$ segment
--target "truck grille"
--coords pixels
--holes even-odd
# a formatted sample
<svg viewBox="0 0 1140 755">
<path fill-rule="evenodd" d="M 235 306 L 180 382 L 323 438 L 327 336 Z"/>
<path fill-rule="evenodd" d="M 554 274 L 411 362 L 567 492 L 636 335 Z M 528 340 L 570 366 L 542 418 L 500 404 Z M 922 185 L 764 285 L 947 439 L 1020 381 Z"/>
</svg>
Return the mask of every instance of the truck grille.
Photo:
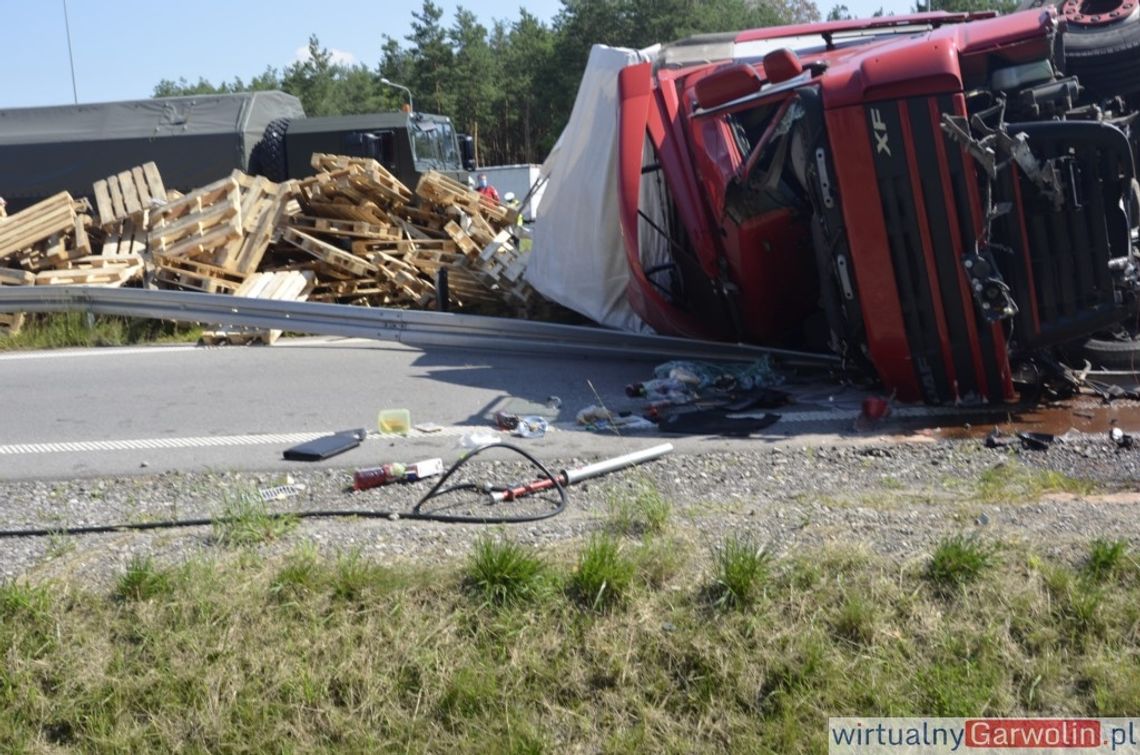
<svg viewBox="0 0 1140 755">
<path fill-rule="evenodd" d="M 1021 172 L 1013 168 L 1000 174 L 994 202 L 1010 202 L 1015 210 L 995 222 L 994 237 L 1013 252 L 997 258 L 1000 267 L 1011 287 L 1020 310 L 1015 325 L 1022 350 L 1059 343 L 1099 328 L 1119 317 L 1108 259 L 1128 254 L 1128 224 L 1118 203 L 1131 175 L 1131 158 L 1125 137 L 1109 127 L 1094 123 L 1054 123 L 1011 124 L 1010 133 L 1028 133 L 1035 158 L 1066 157 L 1058 163 L 1066 189 L 1064 203 L 1058 208 Z"/>
<path fill-rule="evenodd" d="M 905 329 L 916 377 L 924 400 L 931 403 L 981 397 L 1001 401 L 1007 393 L 992 326 L 977 317 L 961 263 L 962 254 L 973 251 L 976 238 L 976 210 L 961 152 L 942 132 L 939 123 L 942 112 L 953 112 L 955 103 L 950 96 L 877 103 L 865 107 L 879 191 Z"/>
</svg>

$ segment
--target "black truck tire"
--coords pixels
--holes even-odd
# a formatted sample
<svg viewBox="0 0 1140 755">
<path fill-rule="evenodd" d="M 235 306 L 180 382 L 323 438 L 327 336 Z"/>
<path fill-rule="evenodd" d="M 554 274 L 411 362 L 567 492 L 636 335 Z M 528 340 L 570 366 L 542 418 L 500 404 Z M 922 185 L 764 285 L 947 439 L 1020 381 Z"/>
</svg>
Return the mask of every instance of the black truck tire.
<svg viewBox="0 0 1140 755">
<path fill-rule="evenodd" d="M 250 161 L 250 173 L 263 176 L 273 182 L 282 182 L 288 178 L 285 147 L 285 136 L 290 122 L 289 118 L 279 118 L 271 121 L 267 126 L 260 141 L 256 144 L 251 152 Z"/>
<path fill-rule="evenodd" d="M 1109 8 L 1110 0 L 1102 8 L 1092 12 L 1108 15 L 1114 10 L 1122 15 L 1119 19 L 1099 23 L 1070 21 L 1063 26 L 1064 74 L 1077 76 L 1080 82 L 1094 98 L 1140 93 L 1140 7 L 1128 0 L 1119 0 L 1115 8 Z M 1054 0 L 1022 0 L 1016 9 L 1025 10 L 1056 5 L 1060 18 L 1065 19 L 1065 3 Z"/>
<path fill-rule="evenodd" d="M 1082 360 L 1087 360 L 1095 368 L 1116 371 L 1140 371 L 1140 337 L 1130 338 L 1091 338 L 1085 341 L 1077 350 L 1077 356 Z"/>
</svg>

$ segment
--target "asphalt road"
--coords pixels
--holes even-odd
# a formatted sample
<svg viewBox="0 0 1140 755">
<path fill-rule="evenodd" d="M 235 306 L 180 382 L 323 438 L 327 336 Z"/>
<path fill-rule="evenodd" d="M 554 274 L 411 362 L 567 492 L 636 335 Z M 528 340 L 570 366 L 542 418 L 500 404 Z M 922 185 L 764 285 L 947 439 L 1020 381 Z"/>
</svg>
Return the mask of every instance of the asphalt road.
<svg viewBox="0 0 1140 755">
<path fill-rule="evenodd" d="M 459 456 L 461 435 L 474 429 L 491 429 L 494 412 L 526 410 L 525 402 L 543 403 L 552 395 L 562 399 L 552 430 L 542 439 L 514 439 L 543 458 L 611 456 L 661 442 L 663 436 L 620 438 L 579 429 L 574 422 L 578 410 L 602 400 L 612 409 L 637 408 L 623 393 L 625 384 L 652 377 L 653 361 L 568 356 L 552 357 L 456 349 L 424 350 L 387 342 L 324 338 L 283 340 L 271 347 L 144 346 L 0 354 L 0 479 L 50 479 L 213 469 L 287 470 L 314 464 L 284 460 L 281 452 L 310 436 L 358 428 L 375 431 L 380 409 L 407 408 L 415 426 L 433 422 L 444 428 L 436 433 L 413 432 L 413 437 L 370 437 L 358 448 L 316 464 L 346 467 L 441 456 L 446 460 Z M 755 441 L 671 438 L 681 447 L 701 451 Z"/>
</svg>

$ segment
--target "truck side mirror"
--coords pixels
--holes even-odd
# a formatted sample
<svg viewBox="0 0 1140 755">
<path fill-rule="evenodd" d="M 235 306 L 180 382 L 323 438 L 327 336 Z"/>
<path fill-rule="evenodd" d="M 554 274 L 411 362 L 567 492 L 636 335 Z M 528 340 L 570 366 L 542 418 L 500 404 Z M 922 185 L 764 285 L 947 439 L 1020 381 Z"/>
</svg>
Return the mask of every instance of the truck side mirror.
<svg viewBox="0 0 1140 755">
<path fill-rule="evenodd" d="M 468 171 L 476 171 L 476 165 L 474 147 L 474 140 L 472 136 L 467 134 L 458 134 L 460 153 L 464 169 Z"/>
</svg>

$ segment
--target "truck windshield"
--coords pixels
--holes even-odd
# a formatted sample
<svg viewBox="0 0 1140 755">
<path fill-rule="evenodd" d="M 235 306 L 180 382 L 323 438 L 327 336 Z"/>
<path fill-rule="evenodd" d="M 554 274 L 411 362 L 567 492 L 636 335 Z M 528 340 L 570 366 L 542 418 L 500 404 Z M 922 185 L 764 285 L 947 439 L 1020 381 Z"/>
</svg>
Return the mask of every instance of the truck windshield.
<svg viewBox="0 0 1140 755">
<path fill-rule="evenodd" d="M 427 120 L 412 120 L 413 147 L 417 170 L 436 169 L 460 169 L 460 160 L 455 135 L 450 123 Z"/>
</svg>

